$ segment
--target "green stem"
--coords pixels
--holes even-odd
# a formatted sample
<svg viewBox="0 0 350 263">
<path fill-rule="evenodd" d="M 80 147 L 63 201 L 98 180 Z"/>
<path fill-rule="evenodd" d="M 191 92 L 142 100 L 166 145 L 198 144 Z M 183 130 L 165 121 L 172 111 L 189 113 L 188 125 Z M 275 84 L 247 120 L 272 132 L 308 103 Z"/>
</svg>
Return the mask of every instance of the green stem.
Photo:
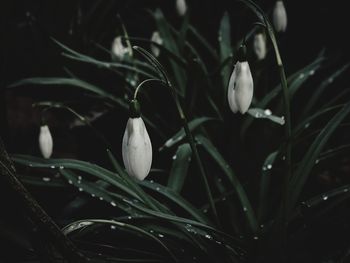
<svg viewBox="0 0 350 263">
<path fill-rule="evenodd" d="M 286 150 L 286 171 L 284 176 L 282 194 L 282 201 L 281 206 L 282 214 L 281 216 L 282 230 L 283 248 L 286 248 L 287 234 L 288 221 L 289 211 L 289 181 L 291 177 L 292 173 L 292 156 L 291 133 L 291 125 L 290 102 L 289 93 L 287 81 L 284 68 L 275 37 L 273 31 L 270 24 L 266 21 L 265 21 L 268 26 L 268 32 L 272 42 L 276 57 L 276 60 L 280 76 L 283 95 L 284 108 L 285 118 L 285 128 Z"/>
<path fill-rule="evenodd" d="M 146 83 L 154 81 L 157 82 L 162 82 L 160 83 L 164 84 L 163 81 L 162 81 L 158 79 L 147 79 L 143 81 L 137 86 L 137 88 L 135 90 L 134 95 L 133 99 L 134 98 L 135 101 L 137 98 L 137 96 L 142 86 Z"/>
<path fill-rule="evenodd" d="M 137 46 L 133 48 L 139 52 L 156 68 L 163 78 L 163 81 L 159 81 L 164 85 L 169 88 L 171 92 L 173 97 L 179 114 L 181 119 L 184 130 L 194 156 L 200 170 L 200 174 L 201 174 L 204 185 L 211 209 L 215 218 L 216 223 L 219 225 L 219 220 L 214 201 L 211 192 L 204 168 L 204 167 L 199 155 L 194 139 L 189 128 L 187 119 L 183 110 L 176 89 L 172 85 L 165 71 L 161 65 L 155 57 L 145 50 Z"/>
<path fill-rule="evenodd" d="M 167 84 L 171 90 L 173 97 L 175 101 L 178 112 L 182 121 L 183 126 L 185 133 L 198 166 L 199 167 L 202 178 L 211 209 L 215 218 L 217 224 L 220 225 L 218 216 L 217 212 L 211 191 L 205 171 L 204 167 L 199 155 L 198 150 L 196 145 L 192 134 L 189 128 L 187 119 L 183 110 L 180 103 L 177 93 L 175 89 L 171 84 L 169 81 Z"/>
</svg>

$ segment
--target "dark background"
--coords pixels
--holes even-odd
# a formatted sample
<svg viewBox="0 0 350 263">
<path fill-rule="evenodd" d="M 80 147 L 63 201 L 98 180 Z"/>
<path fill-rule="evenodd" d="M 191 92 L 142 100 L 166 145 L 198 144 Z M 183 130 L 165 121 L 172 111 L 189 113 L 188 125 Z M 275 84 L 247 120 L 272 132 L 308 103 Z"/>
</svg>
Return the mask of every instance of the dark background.
<svg viewBox="0 0 350 263">
<path fill-rule="evenodd" d="M 96 42 L 109 49 L 113 37 L 118 33 L 119 24 L 115 14 L 120 14 L 131 36 L 138 36 L 149 37 L 154 28 L 152 20 L 145 10 L 160 6 L 168 18 L 176 24 L 179 20 L 174 9 L 174 1 L 152 1 L 120 0 L 86 1 L 30 0 L 26 1 L 14 0 L 2 0 L 0 8 L 1 16 L 1 55 L 0 88 L 2 89 L 17 80 L 28 77 L 38 77 L 61 76 L 65 74 L 62 67 L 68 64 L 60 55 L 60 50 L 49 38 L 53 37 L 69 46 L 86 53 L 93 55 L 96 50 L 90 41 Z M 281 49 L 287 72 L 291 72 L 310 61 L 325 47 L 329 55 L 344 62 L 349 56 L 348 28 L 349 22 L 346 1 L 337 0 L 333 1 L 302 1 L 285 1 L 288 17 L 288 26 L 287 33 L 281 37 Z M 208 37 L 211 43 L 216 44 L 218 26 L 224 10 L 228 10 L 231 17 L 233 36 L 237 38 L 242 36 L 256 20 L 253 14 L 235 1 L 223 1 L 193 0 L 188 2 L 191 15 L 191 21 L 201 33 Z M 256 1 L 269 13 L 274 2 L 274 0 Z M 1 131 L 2 135 L 8 138 L 4 141 L 10 149 L 15 146 L 7 135 L 9 129 L 2 127 Z M 16 127 L 14 118 L 21 118 L 28 119 L 28 116 L 16 116 L 10 120 L 10 127 Z M 1 118 L 4 119 L 4 95 L 1 95 Z M 33 94 L 33 90 L 21 89 L 20 95 Z M 41 90 L 34 92 L 38 98 L 42 95 L 46 99 L 46 93 Z M 88 75 L 92 69 L 87 68 L 82 74 Z M 7 93 L 11 101 L 13 93 Z M 16 100 L 13 105 L 22 104 Z M 90 14 L 91 9 L 96 11 Z M 1 121 L 1 126 L 6 122 Z"/>
<path fill-rule="evenodd" d="M 0 81 L 0 135 L 4 140 L 8 150 L 13 153 L 22 153 L 39 154 L 36 140 L 38 132 L 39 112 L 31 108 L 31 103 L 36 100 L 65 99 L 62 94 L 54 89 L 33 88 L 20 88 L 12 91 L 4 90 L 8 85 L 20 79 L 30 77 L 56 77 L 66 75 L 62 67 L 66 66 L 73 71 L 77 70 L 82 78 L 91 76 L 99 81 L 101 77 L 95 67 L 84 67 L 82 71 L 79 64 L 68 62 L 60 56 L 61 51 L 49 38 L 53 37 L 78 51 L 94 56 L 99 53 L 91 41 L 99 43 L 109 49 L 112 39 L 121 32 L 116 14 L 120 14 L 131 36 L 142 36 L 148 38 L 155 27 L 151 18 L 147 13 L 146 8 L 161 7 L 167 17 L 175 24 L 179 24 L 179 19 L 174 10 L 174 1 L 128 0 L 79 1 L 45 0 L 0 0 L 1 31 L 0 54 L 1 58 Z M 280 37 L 281 52 L 286 66 L 287 75 L 314 59 L 321 50 L 325 47 L 327 55 L 335 60 L 338 66 L 348 62 L 350 43 L 348 39 L 349 14 L 347 1 L 342 0 L 326 1 L 290 0 L 285 2 L 288 15 L 288 23 L 287 32 Z M 225 10 L 229 11 L 233 37 L 240 39 L 256 20 L 251 12 L 235 1 L 187 0 L 192 17 L 191 21 L 203 35 L 207 37 L 213 45 L 216 45 L 218 26 Z M 63 140 L 54 145 L 62 145 L 54 157 L 59 157 L 59 151 L 67 158 L 67 152 L 74 152 L 78 158 L 85 157 L 88 148 L 95 149 L 96 145 L 88 134 L 77 131 L 72 135 L 58 127 L 64 116 L 55 115 L 53 122 L 55 140 Z M 2 211 L 8 211 L 12 221 L 18 211 L 12 205 L 4 200 L 11 200 L 2 190 L 0 194 L 1 199 L 0 204 L 5 207 Z M 124 120 L 108 124 L 120 133 L 124 130 Z M 257 1 L 268 13 L 274 2 L 269 0 Z M 40 198 L 52 201 L 49 205 L 56 202 L 45 192 Z M 55 208 L 46 207 L 55 218 Z M 119 143 L 121 135 L 117 135 L 114 143 Z M 93 6 L 97 7 L 94 13 L 89 13 Z M 79 91 L 71 97 L 79 98 Z M 342 84 L 346 87 L 347 83 L 344 79 Z M 306 98 L 299 103 L 307 103 Z M 330 232 L 329 237 L 335 238 Z"/>
</svg>

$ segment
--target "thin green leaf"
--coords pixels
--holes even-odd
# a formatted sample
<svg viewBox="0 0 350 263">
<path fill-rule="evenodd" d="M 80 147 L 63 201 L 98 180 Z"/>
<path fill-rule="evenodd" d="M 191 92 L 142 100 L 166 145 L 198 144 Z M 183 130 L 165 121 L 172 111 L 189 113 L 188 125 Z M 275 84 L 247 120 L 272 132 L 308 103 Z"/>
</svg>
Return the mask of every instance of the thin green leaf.
<svg viewBox="0 0 350 263">
<path fill-rule="evenodd" d="M 214 47 L 206 40 L 204 36 L 203 37 L 194 26 L 190 25 L 189 28 L 189 32 L 193 34 L 193 36 L 195 36 L 199 43 L 201 43 L 203 47 L 205 47 L 207 51 L 211 54 L 214 59 L 217 60 L 218 59 L 218 55 Z"/>
<path fill-rule="evenodd" d="M 283 117 L 279 117 L 274 115 L 272 115 L 271 111 L 267 109 L 265 110 L 258 108 L 250 108 L 247 113 L 253 117 L 257 119 L 268 119 L 275 123 L 279 124 L 280 125 L 284 125 L 285 123 L 285 121 Z"/>
<path fill-rule="evenodd" d="M 160 147 L 159 151 L 163 150 L 165 148 L 169 148 L 181 141 L 181 140 L 185 138 L 186 135 L 184 130 L 183 128 L 179 131 L 164 143 L 164 145 Z M 200 126 L 206 122 L 210 121 L 214 121 L 214 120 L 218 121 L 219 120 L 214 118 L 208 117 L 201 117 L 194 119 L 188 123 L 189 128 L 191 132 L 195 130 L 196 128 Z"/>
<path fill-rule="evenodd" d="M 196 208 L 186 200 L 183 198 L 176 192 L 171 189 L 164 186 L 151 181 L 143 180 L 145 181 L 140 181 L 139 184 L 158 193 L 163 195 L 183 209 L 188 213 L 195 219 L 204 224 L 211 224 L 209 220 L 200 210 Z"/>
<path fill-rule="evenodd" d="M 128 105 L 122 99 L 118 98 L 111 94 L 105 91 L 100 88 L 82 80 L 74 78 L 67 78 L 53 77 L 43 78 L 37 77 L 39 78 L 33 78 L 23 79 L 16 82 L 7 87 L 10 88 L 17 87 L 19 86 L 35 84 L 36 85 L 60 85 L 65 86 L 65 85 L 78 87 L 96 94 L 108 99 L 109 99 L 114 102 L 126 109 L 128 109 Z"/>
<path fill-rule="evenodd" d="M 278 151 L 275 151 L 268 155 L 264 162 L 262 169 L 260 182 L 259 201 L 258 218 L 260 223 L 261 223 L 266 213 L 269 206 L 268 202 L 267 197 L 269 190 L 271 178 L 271 173 L 273 166 L 274 163 L 278 153 Z"/>
<path fill-rule="evenodd" d="M 132 190 L 128 186 L 120 177 L 119 175 L 108 170 L 104 168 L 98 166 L 94 164 L 82 161 L 70 159 L 46 159 L 25 155 L 12 155 L 12 159 L 17 163 L 18 163 L 32 167 L 42 168 L 61 169 L 69 169 L 78 170 L 93 175 L 97 178 L 107 182 L 114 186 L 133 197 L 142 201 L 142 199 Z"/>
<path fill-rule="evenodd" d="M 61 175 L 65 177 L 69 184 L 70 184 L 76 187 L 79 191 L 88 193 L 89 194 L 94 197 L 98 198 L 100 200 L 108 203 L 114 207 L 117 207 L 121 209 L 128 214 L 132 215 L 136 215 L 137 214 L 134 209 L 133 209 L 128 205 L 127 205 L 123 202 L 121 202 L 109 194 L 106 190 L 101 187 L 98 186 L 98 184 L 89 182 L 87 180 L 83 180 L 81 176 L 79 176 L 72 171 L 68 169 L 60 169 L 59 171 Z"/>
<path fill-rule="evenodd" d="M 258 229 L 258 224 L 251 204 L 248 198 L 243 187 L 240 183 L 238 179 L 235 175 L 233 171 L 219 152 L 215 147 L 208 139 L 201 135 L 196 135 L 196 139 L 200 145 L 204 148 L 217 163 L 222 170 L 225 174 L 231 183 L 235 191 L 240 202 L 245 216 L 248 224 L 252 233 L 256 233 Z"/>
<path fill-rule="evenodd" d="M 191 146 L 187 143 L 186 143 L 179 146 L 176 153 L 173 158 L 173 163 L 170 172 L 168 180 L 168 187 L 172 189 L 176 192 L 181 192 L 182 189 L 186 178 L 191 159 L 192 153 Z"/>
<path fill-rule="evenodd" d="M 220 27 L 218 35 L 220 51 L 220 61 L 221 63 L 225 61 L 228 58 L 233 56 L 231 40 L 231 28 L 229 15 L 226 11 L 224 15 L 222 18 L 220 23 Z M 222 72 L 222 82 L 224 87 L 225 87 L 224 91 L 226 92 L 226 87 L 228 84 L 229 79 L 232 71 L 232 68 L 230 68 L 230 64 L 227 64 L 223 67 Z"/>
<path fill-rule="evenodd" d="M 349 114 L 350 110 L 350 103 L 346 104 L 327 124 L 319 134 L 314 141 L 306 153 L 302 161 L 294 175 L 290 184 L 290 195 L 291 197 L 289 207 L 291 210 L 294 206 L 313 167 L 321 151 L 328 141 L 330 137 L 341 123 L 345 117 Z"/>
<path fill-rule="evenodd" d="M 340 76 L 349 68 L 350 64 L 350 63 L 348 63 L 341 68 L 337 70 L 321 83 L 320 86 L 315 89 L 313 93 L 305 107 L 302 115 L 303 116 L 305 117 L 315 105 L 320 97 L 324 91 L 330 84 L 334 82 L 334 80 Z"/>
<path fill-rule="evenodd" d="M 63 228 L 63 231 L 68 233 L 66 234 L 68 234 L 77 230 L 81 228 L 80 226 L 88 227 L 93 225 L 96 224 L 106 224 L 114 226 L 119 228 L 124 229 L 130 230 L 148 238 L 155 241 L 157 243 L 163 247 L 175 262 L 179 262 L 178 261 L 176 257 L 166 245 L 166 244 L 161 241 L 160 239 L 144 230 L 143 229 L 133 225 L 122 222 L 119 222 L 114 220 L 92 219 L 85 219 L 83 220 L 76 221 L 72 223 L 71 223 Z"/>
</svg>

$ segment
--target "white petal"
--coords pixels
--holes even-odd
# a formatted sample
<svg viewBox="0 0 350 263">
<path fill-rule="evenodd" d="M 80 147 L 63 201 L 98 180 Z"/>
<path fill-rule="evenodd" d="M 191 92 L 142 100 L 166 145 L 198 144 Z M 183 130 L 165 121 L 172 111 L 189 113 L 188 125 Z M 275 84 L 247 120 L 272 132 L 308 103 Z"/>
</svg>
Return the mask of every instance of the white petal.
<svg viewBox="0 0 350 263">
<path fill-rule="evenodd" d="M 255 53 L 259 61 L 265 58 L 266 56 L 266 40 L 265 36 L 261 33 L 259 33 L 254 36 L 253 47 Z"/>
<path fill-rule="evenodd" d="M 228 102 L 231 110 L 235 113 L 239 112 L 238 111 L 238 107 L 236 103 L 235 96 L 235 92 L 236 74 L 236 65 L 232 73 L 229 81 L 228 90 Z"/>
<path fill-rule="evenodd" d="M 179 16 L 184 16 L 187 10 L 187 5 L 185 0 L 177 0 L 176 2 L 176 6 L 177 12 Z"/>
<path fill-rule="evenodd" d="M 42 154 L 44 158 L 48 159 L 52 155 L 53 147 L 53 140 L 49 129 L 47 125 L 45 125 L 40 127 L 39 142 L 39 147 Z"/>
<path fill-rule="evenodd" d="M 142 181 L 148 174 L 151 168 L 152 160 L 152 148 L 151 141 L 143 121 L 141 118 L 129 118 L 124 135 L 123 139 L 122 148 L 122 152 L 124 164 L 129 175 L 134 177 Z"/>
<path fill-rule="evenodd" d="M 119 36 L 113 40 L 113 41 L 111 49 L 112 57 L 112 59 L 117 59 L 121 60 L 124 58 L 125 54 L 129 52 L 128 48 L 124 47 L 123 43 L 122 42 L 122 38 Z"/>
<path fill-rule="evenodd" d="M 236 75 L 235 96 L 236 104 L 238 108 L 239 111 L 243 114 L 248 110 L 252 100 L 253 96 L 253 80 L 249 65 L 247 61 L 243 62 L 237 62 L 236 66 L 237 70 Z"/>
<path fill-rule="evenodd" d="M 152 41 L 160 45 L 164 44 L 163 43 L 163 39 L 160 36 L 160 35 L 158 31 L 154 31 L 152 35 L 151 40 Z M 152 44 L 151 45 L 151 50 L 153 54 L 157 57 L 159 56 L 160 52 L 160 50 L 156 45 Z"/>
<path fill-rule="evenodd" d="M 273 12 L 273 23 L 276 31 L 279 32 L 284 32 L 286 31 L 287 23 L 287 15 L 285 7 L 283 1 L 276 1 L 275 6 Z"/>
</svg>

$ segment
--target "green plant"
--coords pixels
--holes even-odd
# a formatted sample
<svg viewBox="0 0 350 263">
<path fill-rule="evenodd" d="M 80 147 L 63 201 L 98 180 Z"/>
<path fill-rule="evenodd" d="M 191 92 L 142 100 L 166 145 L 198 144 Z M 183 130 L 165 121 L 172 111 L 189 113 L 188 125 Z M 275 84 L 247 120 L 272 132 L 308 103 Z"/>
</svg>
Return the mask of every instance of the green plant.
<svg viewBox="0 0 350 263">
<path fill-rule="evenodd" d="M 292 118 L 293 100 L 305 82 L 313 76 L 325 60 L 323 52 L 308 65 L 286 77 L 275 34 L 267 16 L 255 3 L 249 0 L 241 0 L 257 15 L 259 21 L 247 35 L 232 45 L 231 26 L 229 15 L 225 13 L 220 23 L 218 48 L 213 47 L 189 22 L 189 13 L 185 15 L 179 30 L 170 25 L 159 8 L 151 13 L 164 43 L 160 44 L 146 39 L 129 37 L 124 28 L 124 40 L 130 48 L 132 44 L 151 44 L 161 49 L 159 60 L 142 47 L 136 46 L 121 60 L 107 62 L 80 53 L 54 40 L 64 51 L 65 57 L 115 72 L 124 81 L 116 95 L 112 92 L 78 78 L 72 74 L 67 78 L 35 78 L 20 80 L 9 87 L 32 84 L 39 85 L 73 86 L 93 94 L 104 101 L 127 112 L 130 97 L 140 100 L 144 110 L 141 115 L 151 132 L 166 140 L 154 155 L 175 153 L 171 166 L 162 167 L 167 173 L 167 185 L 148 180 L 138 181 L 128 176 L 119 162 L 117 152 L 86 118 L 77 113 L 72 106 L 59 102 L 45 102 L 37 105 L 46 108 L 60 108 L 68 110 L 92 128 L 106 148 L 106 155 L 112 167 L 102 167 L 85 161 L 69 159 L 46 159 L 16 154 L 11 156 L 16 163 L 32 167 L 53 169 L 61 175 L 60 188 L 74 187 L 118 209 L 119 214 L 108 219 L 86 219 L 73 222 L 63 228 L 65 234 L 71 236 L 78 243 L 86 237 L 91 237 L 96 230 L 123 233 L 154 242 L 158 246 L 156 251 L 137 248 L 137 258 L 125 258 L 139 262 L 148 257 L 153 262 L 183 261 L 242 262 L 256 259 L 261 260 L 276 258 L 285 261 L 292 232 L 289 228 L 300 215 L 303 206 L 301 194 L 317 160 L 321 160 L 346 149 L 344 145 L 333 147 L 328 144 L 330 137 L 350 113 L 350 103 L 340 104 L 335 100 L 316 109 L 317 100 L 330 82 L 323 82 L 308 104 L 303 108 L 300 115 Z M 260 97 L 256 96 L 247 116 L 235 116 L 228 110 L 227 97 L 227 87 L 239 46 L 244 42 L 248 43 L 256 31 L 262 27 L 269 37 L 272 49 L 269 55 L 275 58 L 280 82 L 274 89 L 266 87 L 266 93 Z M 240 146 L 252 132 L 259 138 L 256 142 L 274 140 L 264 150 L 254 165 L 263 164 L 259 174 L 252 176 L 235 172 L 236 161 L 230 159 L 234 155 L 228 145 Z M 335 205 L 348 197 L 347 186 L 327 192 L 305 201 L 308 206 L 314 206 L 331 197 L 330 204 Z M 198 194 L 206 199 L 197 205 L 183 197 L 185 184 L 189 182 L 191 187 L 195 187 L 200 179 L 204 190 L 197 188 Z M 119 261 L 108 253 L 117 254 L 119 248 L 111 246 L 111 251 L 100 256 L 96 252 L 101 244 L 91 242 L 90 247 L 96 248 L 88 251 L 87 246 L 80 244 L 87 256 L 94 258 L 104 257 L 115 263 Z M 171 93 L 173 100 L 165 101 L 154 98 L 146 91 L 154 87 Z M 158 110 L 154 103 L 161 103 L 160 107 L 172 107 L 177 110 L 179 118 L 170 118 Z M 41 178 L 24 176 L 23 180 L 29 184 L 42 183 L 47 187 L 58 182 L 47 181 L 43 183 Z M 334 72 L 329 78 L 335 78 L 347 69 L 348 64 Z M 199 50 L 204 50 L 213 62 L 209 67 Z M 333 113 L 325 123 L 319 124 L 319 117 L 328 115 Z M 258 122 L 263 131 L 249 129 Z M 279 248 L 282 255 L 269 250 L 268 247 Z M 308 134 L 309 127 L 314 123 L 316 130 Z M 172 129 L 158 129 L 168 125 Z M 262 122 L 264 118 L 271 122 Z M 196 162 L 191 162 L 192 155 Z"/>
</svg>

